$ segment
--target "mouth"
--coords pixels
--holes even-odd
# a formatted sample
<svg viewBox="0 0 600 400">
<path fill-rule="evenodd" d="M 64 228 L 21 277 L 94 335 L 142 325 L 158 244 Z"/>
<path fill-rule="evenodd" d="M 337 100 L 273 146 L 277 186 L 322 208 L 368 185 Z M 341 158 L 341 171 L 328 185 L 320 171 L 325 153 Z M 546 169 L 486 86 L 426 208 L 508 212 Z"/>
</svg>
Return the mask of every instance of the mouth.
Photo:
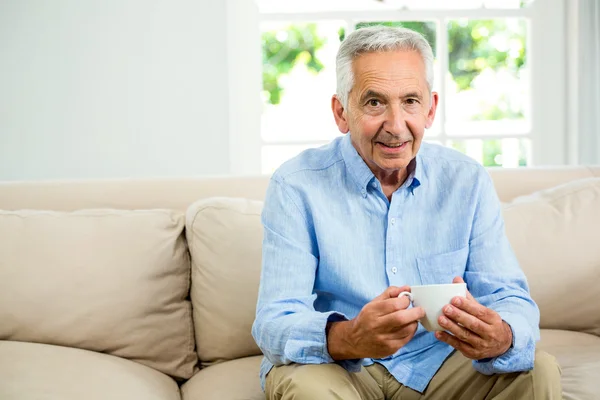
<svg viewBox="0 0 600 400">
<path fill-rule="evenodd" d="M 406 142 L 389 142 L 391 143 L 376 142 L 376 146 L 387 152 L 396 152 L 401 150 L 407 147 L 408 141 L 404 141 Z"/>
</svg>

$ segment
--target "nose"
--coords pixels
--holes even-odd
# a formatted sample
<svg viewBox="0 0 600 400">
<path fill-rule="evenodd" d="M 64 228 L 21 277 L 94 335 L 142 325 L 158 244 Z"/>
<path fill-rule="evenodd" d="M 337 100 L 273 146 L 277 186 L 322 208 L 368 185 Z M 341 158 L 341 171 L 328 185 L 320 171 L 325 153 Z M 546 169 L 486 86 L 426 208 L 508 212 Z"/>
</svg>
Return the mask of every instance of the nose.
<svg viewBox="0 0 600 400">
<path fill-rule="evenodd" d="M 397 104 L 392 104 L 387 108 L 384 122 L 383 129 L 389 133 L 395 135 L 401 135 L 406 133 L 407 129 L 404 110 Z"/>
</svg>

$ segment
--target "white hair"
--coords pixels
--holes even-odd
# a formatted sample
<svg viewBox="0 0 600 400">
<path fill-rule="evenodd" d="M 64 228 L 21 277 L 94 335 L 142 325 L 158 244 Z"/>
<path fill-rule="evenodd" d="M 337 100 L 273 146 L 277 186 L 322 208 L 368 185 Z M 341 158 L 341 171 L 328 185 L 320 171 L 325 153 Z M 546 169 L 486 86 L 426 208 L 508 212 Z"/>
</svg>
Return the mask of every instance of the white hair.
<svg viewBox="0 0 600 400">
<path fill-rule="evenodd" d="M 380 52 L 400 50 L 417 51 L 424 60 L 427 85 L 430 92 L 433 86 L 433 64 L 434 58 L 432 48 L 424 37 L 419 33 L 409 29 L 383 26 L 372 26 L 359 29 L 349 34 L 341 44 L 336 59 L 337 96 L 343 106 L 347 109 L 349 95 L 354 83 L 352 63 L 361 54 L 372 52 Z"/>
</svg>

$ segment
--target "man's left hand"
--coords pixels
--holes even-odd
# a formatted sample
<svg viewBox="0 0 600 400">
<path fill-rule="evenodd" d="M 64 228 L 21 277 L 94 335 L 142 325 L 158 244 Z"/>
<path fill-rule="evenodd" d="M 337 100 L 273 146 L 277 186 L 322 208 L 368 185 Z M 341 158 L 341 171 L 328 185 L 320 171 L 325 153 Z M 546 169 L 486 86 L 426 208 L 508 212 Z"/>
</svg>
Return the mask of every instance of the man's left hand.
<svg viewBox="0 0 600 400">
<path fill-rule="evenodd" d="M 510 347 L 512 343 L 512 331 L 510 327 L 500 316 L 497 312 L 478 303 L 467 290 L 467 298 L 457 297 L 453 298 L 451 304 L 444 307 L 444 315 L 439 317 L 438 323 L 451 334 L 444 332 L 435 332 L 436 338 L 448 344 L 460 352 L 469 359 L 478 360 L 497 357 L 505 353 Z M 452 283 L 465 283 L 461 277 L 455 277 Z"/>
</svg>

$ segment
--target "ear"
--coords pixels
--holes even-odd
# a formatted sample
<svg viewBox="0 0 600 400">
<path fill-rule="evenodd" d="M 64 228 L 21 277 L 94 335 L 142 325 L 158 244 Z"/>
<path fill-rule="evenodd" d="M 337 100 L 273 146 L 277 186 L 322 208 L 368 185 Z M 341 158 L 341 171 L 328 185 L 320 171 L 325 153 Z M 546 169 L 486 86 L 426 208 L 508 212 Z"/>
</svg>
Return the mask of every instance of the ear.
<svg viewBox="0 0 600 400">
<path fill-rule="evenodd" d="M 439 96 L 437 92 L 432 92 L 431 95 L 431 105 L 427 114 L 425 127 L 428 129 L 431 127 L 434 121 L 435 116 L 439 99 Z"/>
<path fill-rule="evenodd" d="M 331 102 L 332 111 L 335 119 L 336 124 L 338 128 L 341 133 L 345 134 L 349 132 L 349 125 L 347 121 L 347 114 L 341 102 L 338 98 L 337 95 L 333 95 Z"/>
</svg>

